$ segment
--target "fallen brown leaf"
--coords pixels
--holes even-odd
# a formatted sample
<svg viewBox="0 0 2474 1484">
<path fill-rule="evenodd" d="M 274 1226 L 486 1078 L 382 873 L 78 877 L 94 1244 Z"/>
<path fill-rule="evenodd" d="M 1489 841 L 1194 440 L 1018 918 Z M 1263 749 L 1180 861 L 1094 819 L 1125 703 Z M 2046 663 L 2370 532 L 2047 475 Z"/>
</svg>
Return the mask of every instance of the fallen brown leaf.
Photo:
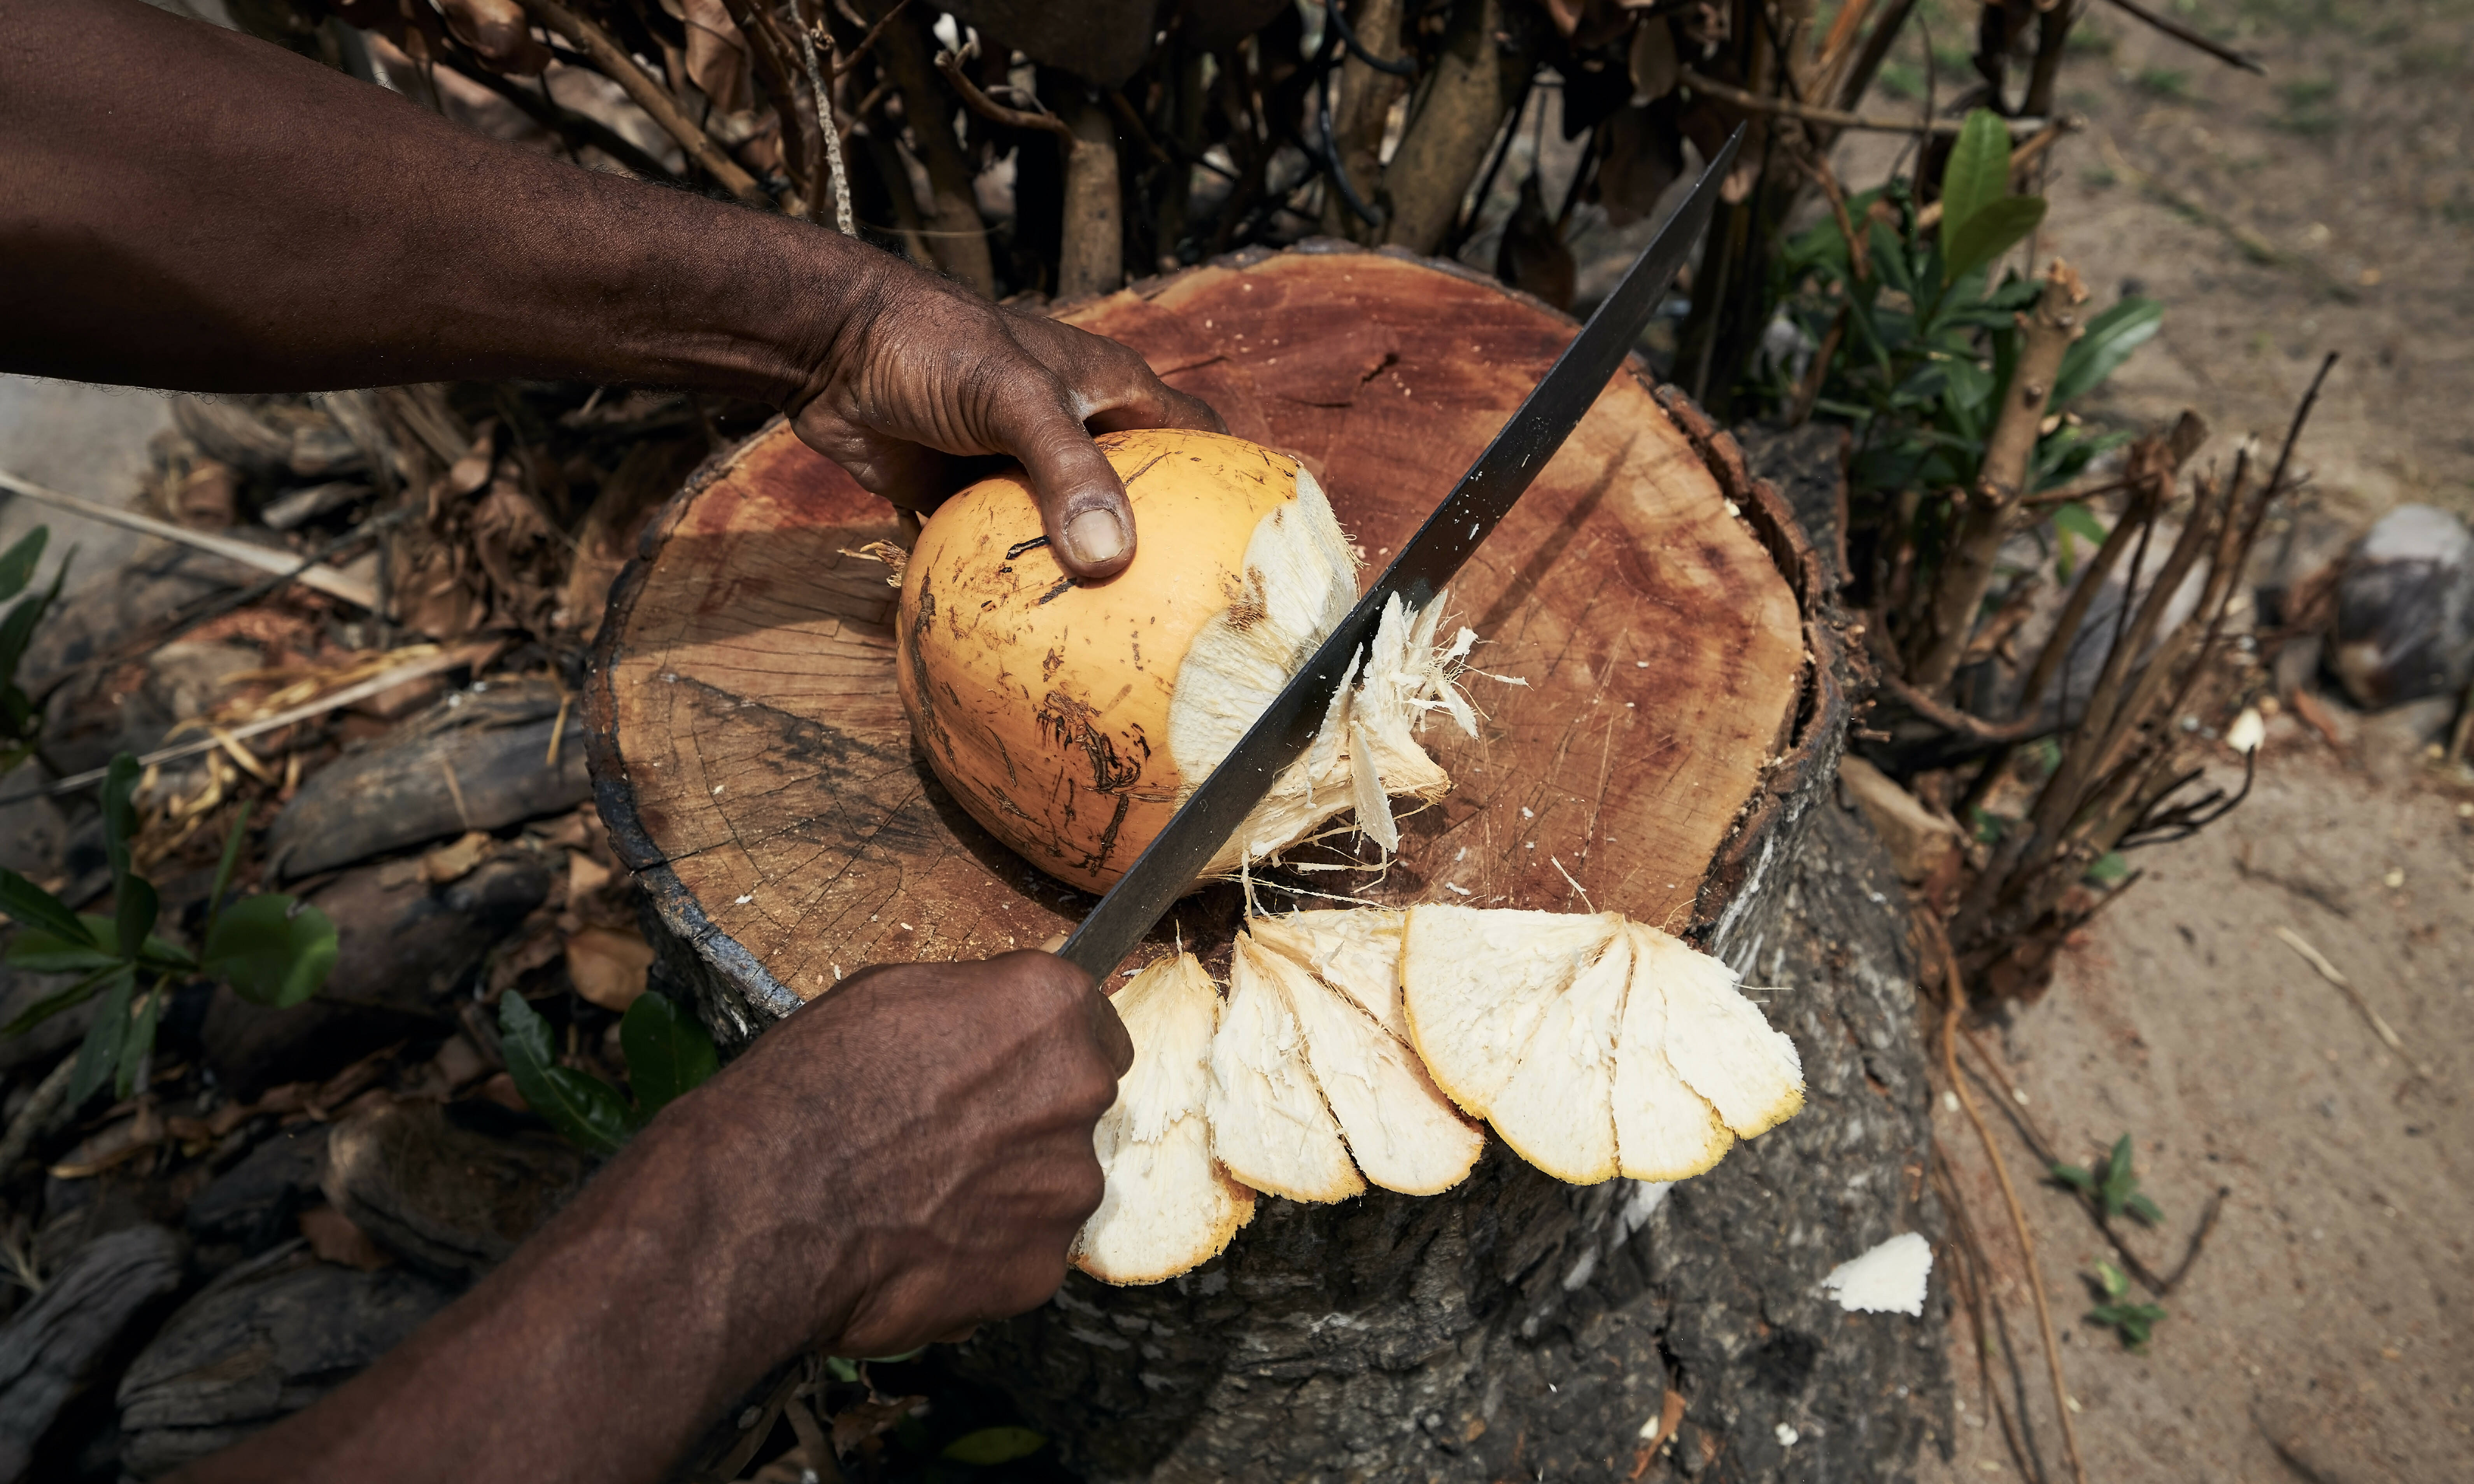
<svg viewBox="0 0 2474 1484">
<path fill-rule="evenodd" d="M 455 841 L 426 852 L 422 859 L 422 869 L 424 879 L 434 886 L 449 884 L 470 874 L 491 854 L 495 844 L 493 837 L 485 831 L 472 830 Z"/>
<path fill-rule="evenodd" d="M 570 902 L 599 893 L 613 878 L 615 873 L 577 849 L 568 853 L 568 895 Z"/>
<path fill-rule="evenodd" d="M 573 987 L 581 996 L 603 1009 L 623 1013 L 644 991 L 655 951 L 632 929 L 586 926 L 569 936 L 566 945 L 567 964 Z"/>
<path fill-rule="evenodd" d="M 388 1265 L 394 1260 L 341 1211 L 326 1205 L 302 1211 L 298 1218 L 299 1228 L 318 1258 L 370 1272 Z"/>
<path fill-rule="evenodd" d="M 928 1399 L 921 1396 L 864 1400 L 834 1416 L 831 1424 L 832 1447 L 837 1455 L 845 1456 L 859 1445 L 892 1429 L 905 1418 L 925 1408 Z"/>
</svg>

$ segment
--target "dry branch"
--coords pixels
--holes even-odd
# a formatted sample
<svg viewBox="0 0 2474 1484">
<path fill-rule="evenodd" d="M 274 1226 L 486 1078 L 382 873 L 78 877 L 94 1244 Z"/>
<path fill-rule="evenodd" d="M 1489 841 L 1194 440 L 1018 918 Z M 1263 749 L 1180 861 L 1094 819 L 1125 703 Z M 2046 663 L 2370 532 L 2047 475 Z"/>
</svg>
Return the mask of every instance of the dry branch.
<svg viewBox="0 0 2474 1484">
<path fill-rule="evenodd" d="M 2134 0 L 2110 0 L 2116 7 L 2159 31 L 2238 68 L 2262 76 L 2268 74 L 2264 64 L 2257 60 L 2224 45 L 2180 23 L 2147 9 Z"/>
<path fill-rule="evenodd" d="M 296 554 L 274 550 L 235 539 L 192 530 L 144 515 L 49 489 L 0 470 L 0 489 L 85 517 L 189 546 L 270 573 L 284 575 L 313 589 L 372 611 L 378 608 L 377 592 L 368 580 L 324 565 L 303 566 Z"/>
<path fill-rule="evenodd" d="M 1695 91 L 1753 112 L 1791 118 L 1841 129 L 1912 134 L 1920 132 L 1955 136 L 1963 125 L 1960 119 L 1898 120 L 1858 114 L 1784 98 L 1758 94 L 1709 78 L 1688 68 L 1681 73 L 1683 83 Z M 2050 120 L 2021 117 L 2003 120 L 2014 134 L 2038 132 L 2053 126 Z"/>
<path fill-rule="evenodd" d="M 939 266 L 987 299 L 997 298 L 997 284 L 985 226 L 977 209 L 973 171 L 950 127 L 951 96 L 940 84 L 922 28 L 911 17 L 901 17 L 899 5 L 885 8 L 876 32 L 879 63 L 903 99 L 905 120 L 930 181 L 932 200 L 926 245 Z M 889 173 L 885 184 L 898 199 L 911 189 L 907 172 Z"/>
<path fill-rule="evenodd" d="M 2020 316 L 2024 342 L 1973 489 L 1966 495 L 1960 521 L 1937 583 L 1927 634 L 1928 643 L 1909 677 L 1919 690 L 1938 696 L 1947 686 L 1965 653 L 1977 612 L 1993 577 L 1996 556 L 2024 486 L 2054 377 L 2071 344 L 2084 331 L 2076 308 L 2088 296 L 2076 274 L 2057 258 L 2049 269 L 2045 287 L 2034 309 Z"/>
<path fill-rule="evenodd" d="M 1384 242 L 1423 254 L 1435 252 L 1456 222 L 1465 190 L 1482 165 L 1502 123 L 1525 90 L 1530 60 L 1497 40 L 1508 30 L 1504 0 L 1464 0 L 1456 5 L 1432 79 L 1383 178 L 1381 189 L 1392 213 L 1384 227 Z"/>
<path fill-rule="evenodd" d="M 559 0 L 523 0 L 524 6 L 547 27 L 583 51 L 598 70 L 619 85 L 640 108 L 678 143 L 690 159 L 736 197 L 754 203 L 770 203 L 759 184 L 680 108 L 675 99 L 656 82 L 607 33 Z"/>
<path fill-rule="evenodd" d="M 2086 1475 L 2076 1441 L 2069 1395 L 2034 1239 L 2006 1165 L 1972 1094 L 1958 1073 L 1956 1055 L 1960 1011 L 1966 993 L 1953 952 L 1936 924 L 1933 931 L 1944 975 L 1943 1061 L 1949 1083 L 1974 1127 L 1994 1168 L 2024 1259 L 2024 1267 L 2036 1306 L 2065 1451 L 2075 1484 L 2086 1484 Z"/>
</svg>

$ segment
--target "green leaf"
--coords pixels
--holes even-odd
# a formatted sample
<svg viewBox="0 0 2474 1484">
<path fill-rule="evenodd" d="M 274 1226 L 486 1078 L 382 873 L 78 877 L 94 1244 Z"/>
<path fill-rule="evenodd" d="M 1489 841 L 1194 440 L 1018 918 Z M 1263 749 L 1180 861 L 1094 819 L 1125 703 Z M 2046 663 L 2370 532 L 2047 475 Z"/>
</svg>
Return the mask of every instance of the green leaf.
<svg viewBox="0 0 2474 1484">
<path fill-rule="evenodd" d="M 660 993 L 648 990 L 635 1000 L 622 1017 L 620 1035 L 630 1081 L 642 1117 L 648 1118 L 680 1095 L 702 1084 L 719 1069 L 715 1042 L 703 1025 Z"/>
<path fill-rule="evenodd" d="M 2124 1209 L 2144 1224 L 2151 1227 L 2160 1224 L 2164 1214 L 2151 1199 L 2143 1193 L 2132 1193 L 2124 1203 Z"/>
<path fill-rule="evenodd" d="M 324 984 L 338 956 L 337 930 L 326 914 L 286 895 L 265 894 L 241 900 L 218 916 L 206 940 L 199 966 L 202 972 L 229 983 L 245 1000 L 279 1009 L 305 1001 Z"/>
<path fill-rule="evenodd" d="M 617 1153 L 634 1129 L 630 1111 L 615 1089 L 594 1076 L 558 1065 L 548 1023 L 512 990 L 499 997 L 499 1017 L 502 1049 L 512 1080 L 528 1106 L 576 1146 L 603 1157 Z"/>
<path fill-rule="evenodd" d="M 2057 411 L 2104 381 L 2133 351 L 2159 332 L 2164 306 L 2153 299 L 2126 297 L 2090 321 L 2085 333 L 2065 351 L 2048 404 Z"/>
<path fill-rule="evenodd" d="M 12 968 L 37 973 L 73 972 L 103 969 L 122 962 L 119 953 L 83 942 L 72 942 L 35 928 L 21 928 L 10 945 L 5 961 Z"/>
<path fill-rule="evenodd" d="M 133 790 L 142 771 L 135 756 L 123 752 L 110 759 L 102 787 L 101 800 L 107 854 L 116 887 L 131 872 L 130 843 L 136 833 L 137 824 L 133 799 Z"/>
<path fill-rule="evenodd" d="M 59 599 L 75 548 L 56 567 L 53 581 L 44 595 L 22 599 L 12 608 L 5 620 L 0 620 L 0 682 L 13 681 L 19 663 L 40 618 Z M 11 724 L 20 736 L 26 734 L 23 724 L 12 715 Z"/>
<path fill-rule="evenodd" d="M 134 969 L 124 964 L 107 974 L 102 1001 L 76 1061 L 67 1098 L 68 1106 L 74 1108 L 82 1104 L 115 1073 L 129 1027 L 130 1001 L 134 983 Z"/>
<path fill-rule="evenodd" d="M 1954 262 L 1960 257 L 1955 246 L 1965 228 L 1985 207 L 2008 196 L 2011 152 L 2007 128 L 2000 117 L 1986 108 L 1972 109 L 1963 122 L 1945 167 L 1939 194 L 1943 208 L 1939 236 L 1946 260 Z"/>
<path fill-rule="evenodd" d="M 64 903 L 13 871 L 0 868 L 0 910 L 25 927 L 38 929 L 63 941 L 100 944 L 80 919 Z"/>
<path fill-rule="evenodd" d="M 2081 1166 L 2057 1163 L 2050 1166 L 2050 1173 L 2054 1179 L 2067 1185 L 2084 1192 L 2094 1193 L 2098 1185 L 2091 1171 Z"/>
<path fill-rule="evenodd" d="M 0 1036 L 21 1035 L 42 1021 L 85 1000 L 119 961 L 112 959 L 76 983 L 37 1001 L 0 1029 Z"/>
<path fill-rule="evenodd" d="M 2059 507 L 2051 516 L 2057 528 L 2099 543 L 2107 538 L 2107 530 L 2093 513 L 2082 504 L 2074 501 Z"/>
<path fill-rule="evenodd" d="M 207 898 L 206 937 L 212 939 L 215 923 L 222 914 L 223 901 L 242 848 L 246 829 L 254 809 L 255 801 L 244 801 L 228 834 Z"/>
<path fill-rule="evenodd" d="M 47 526 L 36 526 L 0 556 L 0 602 L 15 597 L 30 582 L 37 566 L 49 534 Z"/>
<path fill-rule="evenodd" d="M 2036 229 L 2046 215 L 2047 202 L 2040 196 L 2005 197 L 1986 203 L 1948 239 L 1944 268 L 1944 282 L 1952 282 L 1994 262 Z"/>
<path fill-rule="evenodd" d="M 845 1383 L 857 1383 L 861 1378 L 855 1362 L 847 1357 L 827 1356 L 824 1362 L 827 1371 L 836 1380 Z"/>
<path fill-rule="evenodd" d="M 123 1039 L 118 1057 L 115 1095 L 120 1098 L 129 1098 L 136 1087 L 137 1078 L 155 1042 L 160 1008 L 167 995 L 166 986 L 159 982 L 145 995 L 134 1019 Z"/>
<path fill-rule="evenodd" d="M 981 1429 L 964 1435 L 947 1446 L 938 1456 L 947 1460 L 983 1467 L 1006 1463 L 1030 1455 L 1045 1446 L 1046 1438 L 1038 1432 L 1019 1426 L 1001 1426 Z"/>
<path fill-rule="evenodd" d="M 2118 1267 L 2109 1261 L 2098 1260 L 2096 1270 L 2103 1290 L 2109 1298 L 2118 1299 L 2127 1291 L 2128 1281 L 2126 1275 Z"/>
<path fill-rule="evenodd" d="M 133 963 L 141 954 L 159 914 L 159 898 L 152 883 L 131 872 L 120 876 L 115 914 L 115 942 L 123 958 Z"/>
<path fill-rule="evenodd" d="M 2086 880 L 2105 886 L 2116 885 L 2127 877 L 2129 871 L 2126 859 L 2120 851 L 2109 851 L 2090 863 L 2083 874 Z"/>
</svg>

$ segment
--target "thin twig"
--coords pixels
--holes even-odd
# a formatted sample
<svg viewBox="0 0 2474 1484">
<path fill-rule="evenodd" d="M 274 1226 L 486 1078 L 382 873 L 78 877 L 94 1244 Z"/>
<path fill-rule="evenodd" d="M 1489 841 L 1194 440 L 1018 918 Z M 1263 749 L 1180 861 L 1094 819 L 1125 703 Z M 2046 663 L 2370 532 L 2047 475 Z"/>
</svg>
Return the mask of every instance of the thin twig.
<svg viewBox="0 0 2474 1484">
<path fill-rule="evenodd" d="M 827 46 L 832 44 L 832 36 L 819 20 L 812 26 L 798 12 L 796 0 L 792 0 L 792 12 L 803 60 L 810 84 L 832 180 L 836 228 L 845 237 L 857 234 L 839 132 L 834 114 L 832 96 L 819 61 L 815 33 L 822 30 Z"/>
<path fill-rule="evenodd" d="M 1931 1157 L 1931 1172 L 1941 1189 L 1964 1261 L 1953 1266 L 1953 1286 L 1964 1286 L 1961 1298 L 1978 1352 L 1979 1381 L 1986 1403 L 2000 1422 L 2004 1440 L 2023 1479 L 2042 1481 L 2047 1473 L 2030 1427 L 2025 1429 L 2025 1384 L 2004 1316 L 1991 1297 L 1991 1266 L 1975 1229 L 1973 1218 L 1943 1144 L 1936 1140 Z M 2017 1422 L 1994 1382 L 1988 1328 L 1999 1336 L 2003 1359 L 2021 1410 Z"/>
<path fill-rule="evenodd" d="M 2189 1242 L 2183 1257 L 2156 1291 L 2159 1298 L 2169 1297 L 2194 1266 L 2218 1221 L 2223 1205 L 2230 1193 L 2230 1186 L 2219 1186 L 2213 1194 L 2204 1208 L 2199 1222 Z"/>
<path fill-rule="evenodd" d="M 2172 37 L 2206 53 L 2229 64 L 2260 76 L 2267 76 L 2267 69 L 2258 60 L 2225 46 L 2182 24 L 2149 10 L 2135 0 L 2110 0 L 2114 5 L 2127 13 Z"/>
<path fill-rule="evenodd" d="M 5 1181 L 50 1122 L 65 1099 L 77 1059 L 75 1055 L 64 1057 L 38 1085 L 0 1139 L 0 1181 Z"/>
<path fill-rule="evenodd" d="M 474 648 L 461 646 L 395 667 L 322 698 L 251 723 L 144 754 L 138 760 L 141 769 L 224 748 L 228 742 L 236 742 L 306 720 L 418 679 L 473 662 Z M 65 795 L 103 780 L 109 769 L 96 769 L 63 778 L 34 791 L 0 798 L 0 806 L 45 794 Z"/>
<path fill-rule="evenodd" d="M 834 67 L 834 76 L 837 80 L 857 65 L 874 46 L 882 34 L 907 8 L 911 0 L 898 0 L 887 12 L 872 25 L 866 27 L 861 41 Z"/>
<path fill-rule="evenodd" d="M 2086 1474 L 2077 1444 L 2056 1335 L 2033 1237 L 2004 1161 L 1956 1065 L 1957 1027 L 1965 991 L 1954 955 L 1945 935 L 1936 934 L 1944 973 L 1943 1054 L 1946 1075 L 1994 1167 L 2024 1258 L 2024 1265 L 2037 1311 L 2067 1459 L 2075 1484 L 2086 1484 Z"/>
<path fill-rule="evenodd" d="M 672 95 L 648 76 L 612 36 L 560 0 L 521 0 L 524 7 L 548 27 L 585 52 L 599 71 L 616 83 L 642 110 L 677 142 L 690 158 L 735 197 L 757 204 L 769 201 L 754 179 L 680 109 Z"/>
<path fill-rule="evenodd" d="M 272 550 L 231 538 L 193 530 L 121 508 L 55 491 L 0 469 L 0 490 L 90 518 L 185 545 L 291 580 L 364 609 L 376 609 L 377 596 L 369 582 L 329 567 L 314 566 L 302 569 L 294 553 Z"/>
<path fill-rule="evenodd" d="M 2323 979 L 2341 993 L 2365 1020 L 2381 1041 L 2427 1080 L 2431 1074 L 2416 1063 L 2406 1050 L 2398 1034 L 2341 971 L 2316 947 L 2287 925 L 2279 924 L 2274 930 L 2275 934 L 2308 963 Z"/>
<path fill-rule="evenodd" d="M 934 60 L 935 66 L 971 110 L 1001 125 L 1017 129 L 1047 132 L 1060 137 L 1070 149 L 1076 138 L 1066 123 L 1033 100 L 1032 109 L 1012 108 L 989 97 L 968 77 L 956 54 L 939 49 Z"/>
<path fill-rule="evenodd" d="M 1688 68 L 1681 70 L 1681 81 L 1695 91 L 1751 111 L 1798 119 L 1842 129 L 1913 134 L 1922 128 L 1935 134 L 1957 135 L 1963 124 L 1957 120 L 1930 120 L 1920 127 L 1918 122 L 1868 116 L 1785 99 L 1760 95 L 1710 79 Z M 2031 134 L 2050 127 L 2046 119 L 2015 118 L 2003 121 L 2013 133 Z"/>
</svg>

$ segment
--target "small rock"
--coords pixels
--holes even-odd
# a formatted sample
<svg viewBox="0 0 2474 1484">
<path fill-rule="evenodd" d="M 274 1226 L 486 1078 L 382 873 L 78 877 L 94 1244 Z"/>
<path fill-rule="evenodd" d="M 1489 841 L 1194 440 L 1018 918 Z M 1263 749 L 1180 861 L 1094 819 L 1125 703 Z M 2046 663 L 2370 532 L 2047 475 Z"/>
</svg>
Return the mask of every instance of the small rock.
<svg viewBox="0 0 2474 1484">
<path fill-rule="evenodd" d="M 42 1437 L 71 1400 L 99 1379 L 124 1339 L 180 1287 L 185 1276 L 185 1246 L 176 1233 L 151 1224 L 115 1232 L 85 1244 L 53 1276 L 40 1294 L 0 1332 L 0 1484 L 12 1484 L 26 1476 Z"/>
<path fill-rule="evenodd" d="M 2328 663 L 2350 696 L 2367 709 L 2462 689 L 2474 672 L 2474 536 L 2456 515 L 2429 505 L 2403 505 L 2384 515 L 2350 552 L 2339 579 L 2337 621 Z"/>
<path fill-rule="evenodd" d="M 582 1184 L 588 1168 L 585 1159 L 550 1135 L 517 1129 L 496 1136 L 469 1125 L 484 1119 L 506 1126 L 495 1105 L 442 1107 L 431 1102 L 407 1102 L 375 1110 L 336 1124 L 329 1137 L 325 1191 L 330 1203 L 381 1246 L 411 1262 L 446 1274 L 478 1274 L 505 1259 L 521 1240 L 558 1209 Z"/>
<path fill-rule="evenodd" d="M 315 1401 L 403 1340 L 456 1296 L 456 1286 L 401 1265 L 365 1273 L 318 1261 L 302 1243 L 290 1243 L 226 1274 L 176 1312 L 125 1374 L 117 1394 L 124 1435 L 123 1467 L 133 1476 L 147 1480 L 224 1448 Z"/>
</svg>

